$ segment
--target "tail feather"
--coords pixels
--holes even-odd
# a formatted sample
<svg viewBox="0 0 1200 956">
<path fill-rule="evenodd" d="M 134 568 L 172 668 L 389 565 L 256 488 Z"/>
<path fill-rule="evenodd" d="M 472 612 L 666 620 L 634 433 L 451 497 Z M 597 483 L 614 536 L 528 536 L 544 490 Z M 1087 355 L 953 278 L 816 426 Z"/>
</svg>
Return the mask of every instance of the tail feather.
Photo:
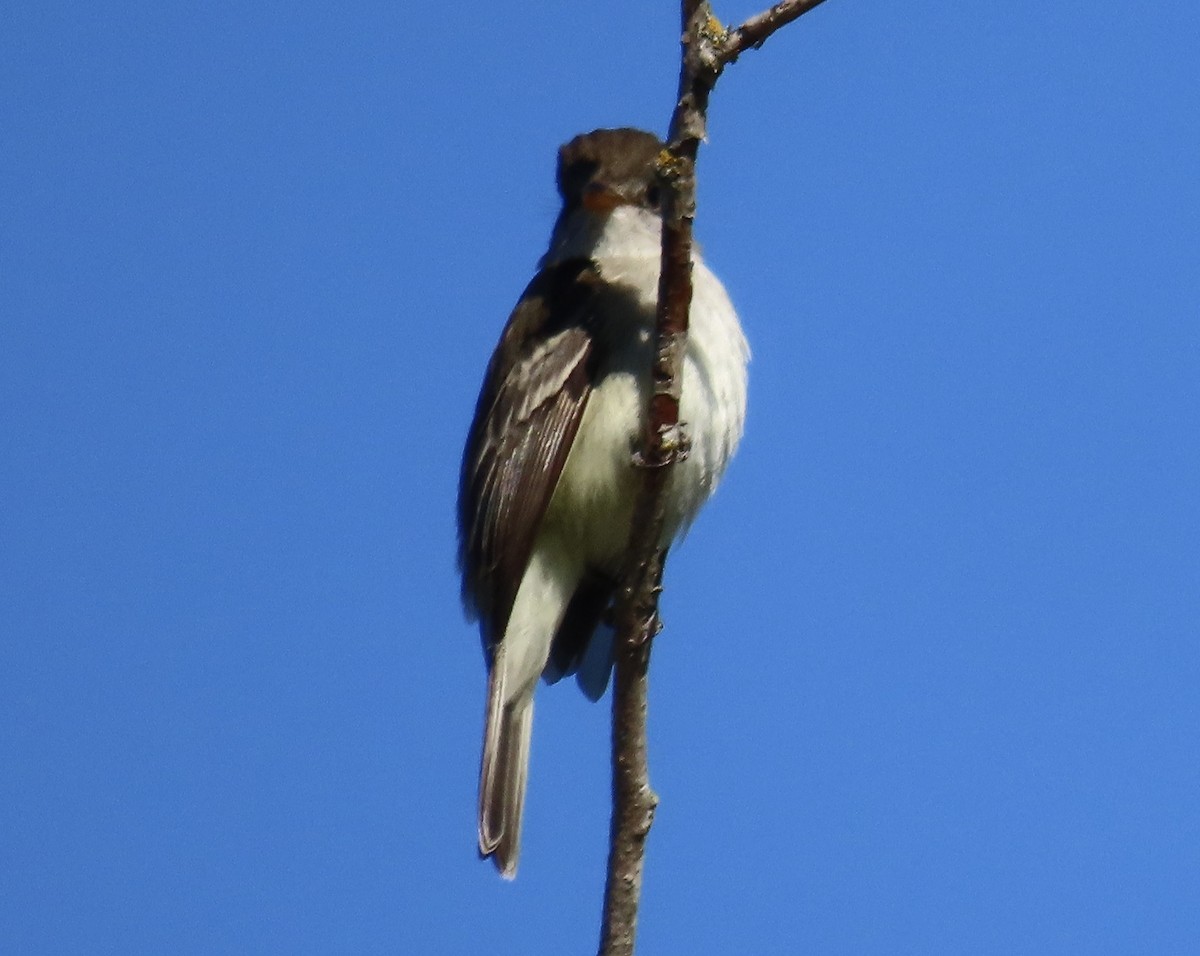
<svg viewBox="0 0 1200 956">
<path fill-rule="evenodd" d="M 522 817 L 526 788 L 533 709 L 532 692 L 511 701 L 505 701 L 504 670 L 501 660 L 495 660 L 491 669 L 486 725 L 480 775 L 478 837 L 481 857 L 490 857 L 503 877 L 510 879 L 515 878 L 519 854 Z"/>
</svg>

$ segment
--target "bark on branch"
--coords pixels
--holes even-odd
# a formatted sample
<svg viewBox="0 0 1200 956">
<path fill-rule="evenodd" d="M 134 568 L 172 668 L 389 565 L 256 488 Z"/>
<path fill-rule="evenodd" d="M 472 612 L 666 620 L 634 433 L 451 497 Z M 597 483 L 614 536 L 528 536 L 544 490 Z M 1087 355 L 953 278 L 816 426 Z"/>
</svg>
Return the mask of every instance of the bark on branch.
<svg viewBox="0 0 1200 956">
<path fill-rule="evenodd" d="M 682 0 L 681 68 L 677 101 L 671 120 L 668 147 L 659 161 L 664 200 L 662 255 L 651 393 L 640 459 L 644 480 L 637 504 L 617 606 L 612 738 L 613 812 L 599 956 L 633 956 L 646 841 L 658 802 L 649 780 L 646 731 L 648 672 L 652 641 L 660 628 L 658 606 L 665 555 L 660 546 L 665 518 L 663 492 L 674 463 L 686 453 L 687 441 L 679 422 L 682 362 L 686 345 L 692 289 L 691 262 L 692 230 L 695 213 L 695 166 L 699 145 L 705 134 L 709 96 L 723 69 L 749 48 L 759 48 L 774 32 L 820 4 L 824 0 L 785 0 L 731 30 L 721 26 L 707 0 Z"/>
</svg>

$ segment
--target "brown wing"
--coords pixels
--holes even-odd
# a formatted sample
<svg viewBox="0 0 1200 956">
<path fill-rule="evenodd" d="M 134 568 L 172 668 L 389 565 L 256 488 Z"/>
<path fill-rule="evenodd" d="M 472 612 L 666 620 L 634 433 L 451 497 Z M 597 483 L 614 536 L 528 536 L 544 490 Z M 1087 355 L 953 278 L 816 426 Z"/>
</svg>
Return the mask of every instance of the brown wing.
<svg viewBox="0 0 1200 956">
<path fill-rule="evenodd" d="M 543 516 L 563 468 L 591 392 L 596 349 L 589 327 L 599 281 L 594 265 L 585 260 L 574 260 L 542 270 L 531 282 L 513 312 L 490 363 L 464 453 L 459 492 L 459 554 L 465 607 L 480 618 L 486 652 L 502 637 Z"/>
</svg>

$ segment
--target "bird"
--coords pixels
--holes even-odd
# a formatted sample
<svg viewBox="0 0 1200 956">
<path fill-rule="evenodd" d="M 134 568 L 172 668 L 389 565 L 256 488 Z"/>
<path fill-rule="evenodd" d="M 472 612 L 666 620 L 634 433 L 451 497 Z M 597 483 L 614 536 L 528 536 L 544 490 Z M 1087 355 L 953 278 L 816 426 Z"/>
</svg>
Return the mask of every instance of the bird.
<svg viewBox="0 0 1200 956">
<path fill-rule="evenodd" d="M 650 393 L 653 339 L 661 254 L 662 200 L 657 168 L 664 145 L 655 134 L 630 127 L 581 133 L 558 149 L 556 180 L 562 203 L 546 252 L 507 321 L 486 371 L 465 446 L 459 484 L 458 557 L 466 616 L 479 622 L 488 678 L 478 801 L 478 849 L 508 880 L 516 877 L 529 762 L 534 696 L 540 676 L 550 683 L 573 673 L 587 697 L 599 700 L 611 674 L 613 630 L 607 620 L 627 547 L 640 480 L 635 461 Z M 730 297 L 694 248 L 690 327 L 682 372 L 680 414 L 689 443 L 686 457 L 675 465 L 665 490 L 664 549 L 687 529 L 720 480 L 742 436 L 746 410 L 749 347 Z"/>
</svg>

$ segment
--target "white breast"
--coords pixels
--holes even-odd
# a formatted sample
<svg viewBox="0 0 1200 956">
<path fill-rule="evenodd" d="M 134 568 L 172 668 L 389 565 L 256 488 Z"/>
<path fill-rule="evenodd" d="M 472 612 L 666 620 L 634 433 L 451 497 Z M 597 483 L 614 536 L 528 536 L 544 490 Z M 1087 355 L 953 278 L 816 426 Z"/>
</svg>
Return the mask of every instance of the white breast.
<svg viewBox="0 0 1200 956">
<path fill-rule="evenodd" d="M 640 442 L 640 426 L 649 398 L 648 372 L 659 275 L 661 222 L 656 215 L 633 207 L 620 207 L 609 216 L 598 235 L 570 235 L 546 260 L 553 261 L 584 253 L 597 262 L 604 278 L 636 293 L 637 314 L 609 317 L 622 325 L 631 325 L 627 353 L 618 353 L 600 375 L 546 517 L 545 530 L 584 543 L 589 562 L 616 569 L 626 545 L 638 478 L 630 459 Z M 688 457 L 674 468 L 670 486 L 664 545 L 688 526 L 713 490 L 738 445 L 744 425 L 749 349 L 733 307 L 721 283 L 695 253 L 689 335 L 682 383 L 681 414 L 691 446 Z M 626 369 L 644 370 L 636 376 Z"/>
</svg>

